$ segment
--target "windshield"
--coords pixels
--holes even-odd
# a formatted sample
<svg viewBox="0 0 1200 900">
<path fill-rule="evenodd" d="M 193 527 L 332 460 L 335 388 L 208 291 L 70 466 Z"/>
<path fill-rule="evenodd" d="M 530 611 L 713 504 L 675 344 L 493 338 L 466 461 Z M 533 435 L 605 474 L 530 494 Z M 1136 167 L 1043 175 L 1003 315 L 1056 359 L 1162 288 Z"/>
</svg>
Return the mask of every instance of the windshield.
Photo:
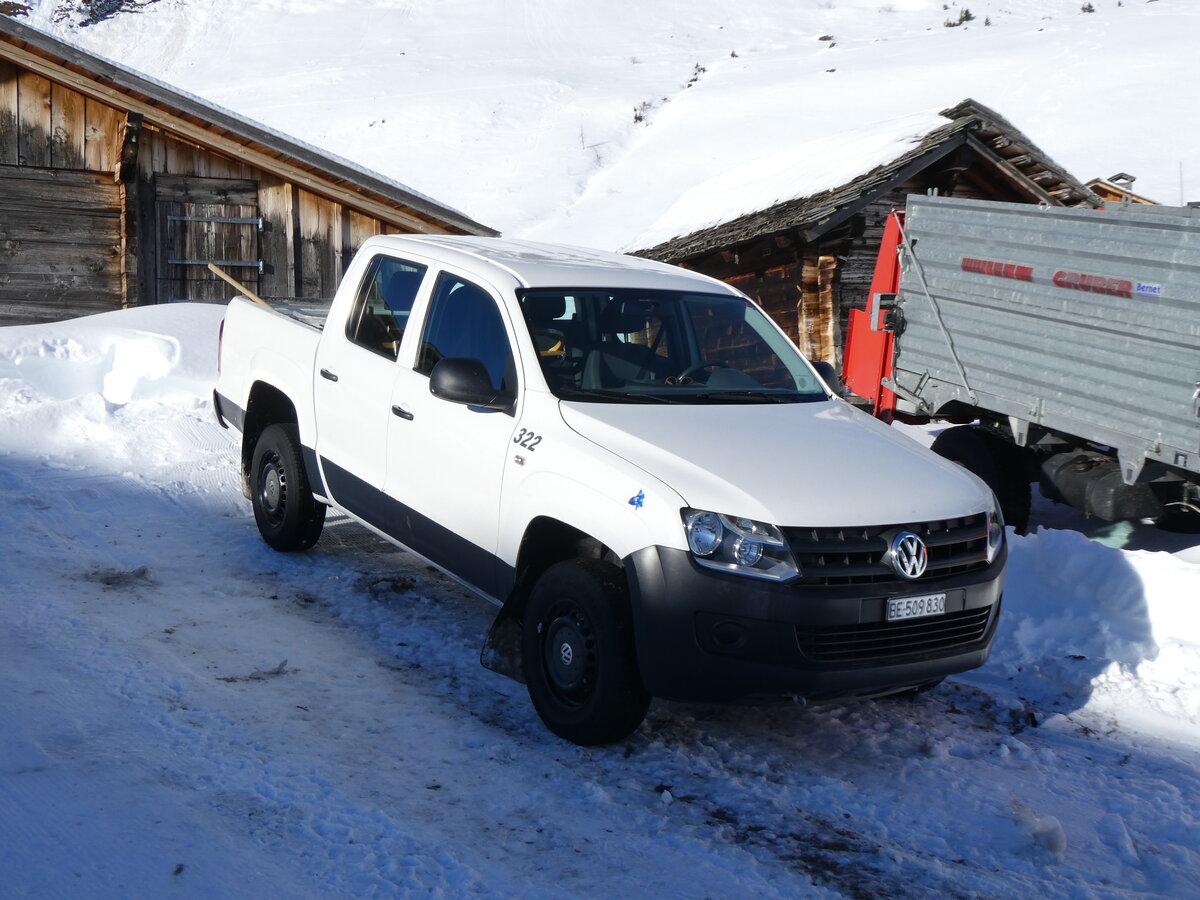
<svg viewBox="0 0 1200 900">
<path fill-rule="evenodd" d="M 829 399 L 823 385 L 790 343 L 751 302 L 738 296 L 661 291 L 590 289 L 531 289 L 519 292 L 519 300 L 549 388 L 559 399 L 601 402 L 726 403 L 812 402 Z"/>
</svg>

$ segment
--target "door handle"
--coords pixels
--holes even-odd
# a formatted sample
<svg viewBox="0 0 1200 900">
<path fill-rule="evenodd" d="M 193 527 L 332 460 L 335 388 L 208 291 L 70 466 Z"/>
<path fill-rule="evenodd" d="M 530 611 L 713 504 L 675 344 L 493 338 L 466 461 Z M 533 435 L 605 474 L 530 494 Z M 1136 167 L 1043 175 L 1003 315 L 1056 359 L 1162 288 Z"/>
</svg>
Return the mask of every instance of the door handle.
<svg viewBox="0 0 1200 900">
<path fill-rule="evenodd" d="M 391 408 L 393 414 L 403 419 L 410 421 L 414 420 L 414 414 L 398 405 L 393 405 Z"/>
<path fill-rule="evenodd" d="M 333 382 L 337 382 L 339 379 L 337 375 L 328 369 L 322 368 L 320 372 L 321 377 Z"/>
</svg>

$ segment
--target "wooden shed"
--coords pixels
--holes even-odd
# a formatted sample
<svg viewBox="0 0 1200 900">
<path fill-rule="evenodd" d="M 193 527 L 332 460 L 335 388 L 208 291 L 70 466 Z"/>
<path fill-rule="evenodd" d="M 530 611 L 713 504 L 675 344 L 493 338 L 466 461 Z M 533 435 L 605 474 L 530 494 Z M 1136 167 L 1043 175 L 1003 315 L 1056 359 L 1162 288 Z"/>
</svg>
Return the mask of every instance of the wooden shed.
<svg viewBox="0 0 1200 900">
<path fill-rule="evenodd" d="M 642 250 L 637 254 L 689 267 L 731 283 L 759 301 L 811 358 L 841 365 L 843 340 L 850 309 L 865 304 L 886 216 L 892 209 L 903 208 L 907 194 L 937 191 L 940 195 L 1047 204 L 1054 206 L 1099 205 L 1099 199 L 997 113 L 969 99 L 940 113 L 949 122 L 929 133 L 904 154 L 836 188 L 811 196 L 799 197 Z"/>
<path fill-rule="evenodd" d="M 83 51 L 0 14 L 0 325 L 55 320 L 133 305 L 225 298 L 230 290 L 205 267 L 212 260 L 264 297 L 331 297 L 355 249 L 371 234 L 408 232 L 493 235 L 497 232 L 400 184 Z"/>
<path fill-rule="evenodd" d="M 1158 205 L 1156 201 L 1147 198 L 1131 191 L 1136 178 L 1128 173 L 1120 172 L 1106 179 L 1095 178 L 1087 182 L 1087 187 L 1098 197 L 1106 203 L 1118 203 L 1152 205 Z"/>
</svg>

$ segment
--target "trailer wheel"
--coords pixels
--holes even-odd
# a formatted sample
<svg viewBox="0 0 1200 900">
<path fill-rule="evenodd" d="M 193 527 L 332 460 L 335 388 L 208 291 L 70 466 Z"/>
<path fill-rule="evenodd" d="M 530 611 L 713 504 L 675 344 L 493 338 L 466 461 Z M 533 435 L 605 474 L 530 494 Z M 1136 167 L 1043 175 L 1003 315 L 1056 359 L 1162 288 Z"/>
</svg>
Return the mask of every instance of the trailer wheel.
<svg viewBox="0 0 1200 900">
<path fill-rule="evenodd" d="M 968 425 L 954 427 L 942 432 L 934 441 L 931 449 L 941 456 L 961 465 L 983 480 L 994 492 L 999 502 L 1006 525 L 1012 526 L 1018 534 L 1024 534 L 1028 526 L 1031 503 L 1030 479 L 1024 450 L 1009 442 L 999 435 L 979 426 Z"/>
<path fill-rule="evenodd" d="M 309 549 L 318 541 L 324 522 L 327 508 L 313 498 L 300 455 L 298 431 L 294 424 L 274 424 L 263 430 L 253 451 L 250 475 L 252 504 L 256 522 L 263 540 L 274 549 L 282 553 Z"/>
<path fill-rule="evenodd" d="M 553 733 L 576 744 L 588 746 L 612 743 L 629 735 L 644 719 L 650 700 L 638 673 L 629 598 L 622 569 L 598 560 L 581 560 L 558 563 L 546 570 L 534 585 L 525 611 L 522 632 L 522 662 L 529 695 L 539 717 Z"/>
<path fill-rule="evenodd" d="M 1173 503 L 1167 504 L 1163 514 L 1155 520 L 1155 525 L 1162 530 L 1182 534 L 1200 534 L 1200 509 L 1189 503 Z"/>
</svg>

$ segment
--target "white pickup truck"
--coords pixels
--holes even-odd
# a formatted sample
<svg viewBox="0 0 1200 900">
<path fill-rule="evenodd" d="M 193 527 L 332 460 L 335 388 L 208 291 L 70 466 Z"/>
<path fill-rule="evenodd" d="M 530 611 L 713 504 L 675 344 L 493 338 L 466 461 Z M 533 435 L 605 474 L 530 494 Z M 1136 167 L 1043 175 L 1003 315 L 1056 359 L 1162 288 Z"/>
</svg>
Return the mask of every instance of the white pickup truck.
<svg viewBox="0 0 1200 900">
<path fill-rule="evenodd" d="M 998 625 L 1006 552 L 1004 528 L 990 490 L 974 476 L 840 400 L 765 313 L 736 289 L 693 272 L 617 254 L 517 241 L 441 236 L 391 236 L 368 239 L 353 260 L 321 327 L 239 298 L 225 316 L 215 407 L 220 421 L 241 431 L 243 484 L 265 542 L 283 552 L 314 546 L 330 506 L 431 563 L 501 607 L 483 648 L 483 664 L 524 681 L 538 715 L 554 733 L 582 745 L 617 741 L 640 725 L 652 696 L 705 701 L 771 695 L 820 700 L 924 688 L 984 662 Z"/>
</svg>

